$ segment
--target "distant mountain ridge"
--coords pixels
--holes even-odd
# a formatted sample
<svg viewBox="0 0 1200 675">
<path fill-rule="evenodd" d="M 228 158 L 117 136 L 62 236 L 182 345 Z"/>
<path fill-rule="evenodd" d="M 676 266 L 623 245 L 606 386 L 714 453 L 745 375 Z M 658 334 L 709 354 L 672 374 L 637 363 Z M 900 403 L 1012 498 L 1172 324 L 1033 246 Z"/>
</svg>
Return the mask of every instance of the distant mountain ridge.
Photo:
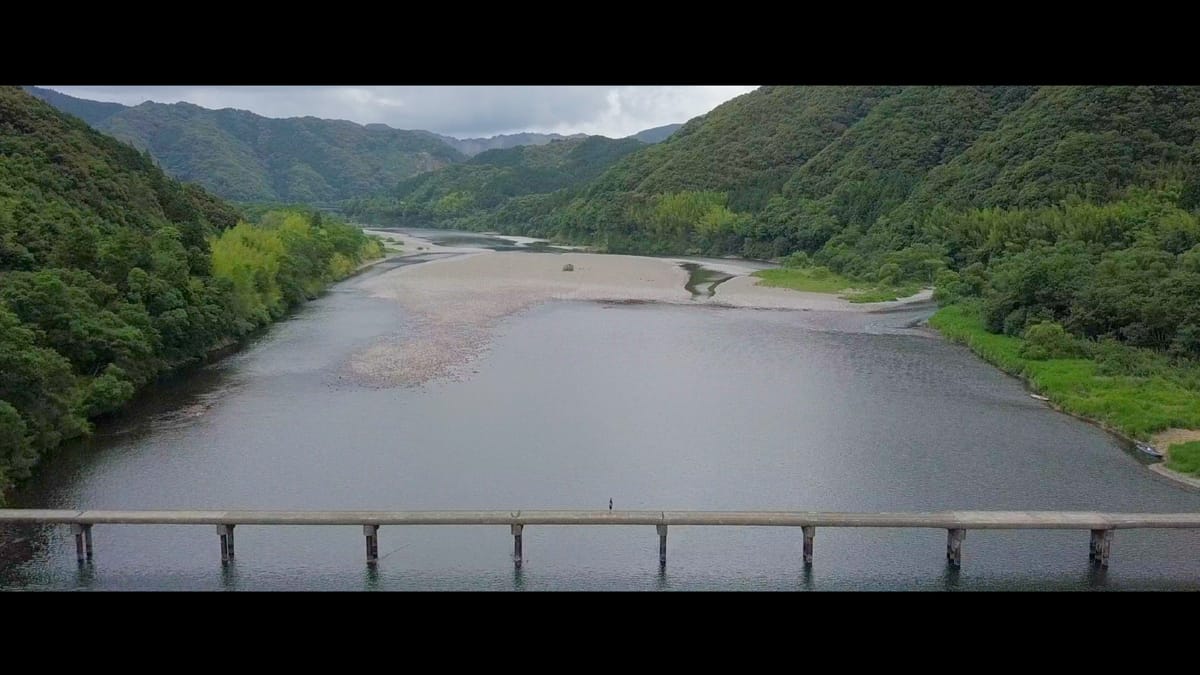
<svg viewBox="0 0 1200 675">
<path fill-rule="evenodd" d="M 487 150 L 465 162 L 406 179 L 388 193 L 344 202 L 341 207 L 351 215 L 394 224 L 417 223 L 442 227 L 475 227 L 478 219 L 487 217 L 498 209 L 519 208 L 524 204 L 534 203 L 550 194 L 587 183 L 624 157 L 647 146 L 635 138 L 612 139 L 602 136 L 580 136 L 555 140 L 542 144 Z"/>
<path fill-rule="evenodd" d="M 512 134 L 503 134 L 485 138 L 473 138 L 461 139 L 432 132 L 423 132 L 435 137 L 454 148 L 467 157 L 472 157 L 488 150 L 505 149 L 520 146 L 534 146 L 547 144 L 551 141 L 587 137 L 587 134 L 573 134 L 568 136 L 555 133 L 541 133 L 527 132 Z"/>
<path fill-rule="evenodd" d="M 93 127 L 150 153 L 165 171 L 177 179 L 197 183 L 227 199 L 249 202 L 297 202 L 321 204 L 382 193 L 406 178 L 463 161 L 489 150 L 545 145 L 553 141 L 588 138 L 587 134 L 521 133 L 461 139 L 421 130 L 402 130 L 378 123 L 363 125 L 348 121 L 303 117 L 276 119 L 230 108 L 215 110 L 184 102 L 168 104 L 147 101 L 135 106 L 76 98 L 50 89 L 28 86 L 24 90 L 66 113 L 79 117 Z M 667 125 L 630 136 L 647 144 L 659 141 L 680 125 Z"/>
<path fill-rule="evenodd" d="M 669 137 L 676 131 L 684 126 L 682 123 L 664 125 L 644 130 L 627 137 L 642 141 L 643 143 L 654 144 L 665 140 Z"/>
<path fill-rule="evenodd" d="M 461 139 L 432 132 L 426 132 L 453 147 L 468 157 L 473 157 L 487 151 L 523 146 L 538 146 L 561 140 L 586 138 L 592 135 L 580 133 L 568 135 L 553 133 L 545 133 L 525 132 L 513 134 L 504 134 L 483 138 L 473 138 Z M 669 124 L 641 131 L 626 137 L 650 144 L 661 142 L 684 125 L 682 124 Z"/>
<path fill-rule="evenodd" d="M 53 90 L 38 87 L 26 86 L 25 91 L 46 102 L 62 112 L 73 115 L 82 119 L 90 125 L 95 126 L 111 116 L 129 107 L 119 103 L 95 101 L 73 97 Z"/>
<path fill-rule="evenodd" d="M 148 101 L 133 107 L 78 99 L 44 89 L 28 88 L 29 92 L 65 112 L 79 116 L 95 128 L 146 151 L 174 178 L 199 184 L 228 199 L 243 201 L 267 201 L 325 203 L 382 190 L 410 176 L 466 159 L 460 152 L 424 133 L 377 126 L 367 127 L 353 122 L 305 117 L 281 119 L 267 118 L 248 111 L 230 109 L 212 110 L 188 103 L 163 104 Z"/>
</svg>

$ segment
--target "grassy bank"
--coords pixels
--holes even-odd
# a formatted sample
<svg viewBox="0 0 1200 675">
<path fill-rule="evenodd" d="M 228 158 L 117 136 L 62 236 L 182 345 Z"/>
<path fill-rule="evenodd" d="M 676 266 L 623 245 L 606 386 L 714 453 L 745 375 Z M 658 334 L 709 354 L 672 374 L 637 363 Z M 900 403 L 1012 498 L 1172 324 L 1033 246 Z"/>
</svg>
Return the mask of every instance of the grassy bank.
<svg viewBox="0 0 1200 675">
<path fill-rule="evenodd" d="M 1181 473 L 1200 476 L 1200 441 L 1184 443 L 1172 445 L 1169 450 L 1169 458 L 1167 462 L 1167 467 Z"/>
<path fill-rule="evenodd" d="M 813 266 L 771 269 L 757 271 L 753 275 L 762 279 L 760 285 L 778 287 L 801 291 L 823 293 L 834 293 L 851 302 L 858 303 L 892 301 L 915 294 L 919 289 L 916 285 L 897 286 L 885 284 L 873 286 L 856 281 L 835 273 L 824 267 Z"/>
<path fill-rule="evenodd" d="M 1027 381 L 1035 389 L 1066 411 L 1088 418 L 1132 438 L 1148 439 L 1151 434 L 1171 428 L 1200 429 L 1200 365 L 1172 361 L 1144 350 L 1118 345 L 1094 346 L 1084 341 L 1077 341 L 1081 356 L 1074 358 L 1031 358 L 1021 352 L 1026 339 L 986 332 L 978 308 L 969 304 L 944 306 L 928 322 L 952 340 L 964 343 L 988 362 Z M 1171 447 L 1171 468 L 1190 473 L 1200 471 L 1200 443 L 1184 443 Z"/>
</svg>

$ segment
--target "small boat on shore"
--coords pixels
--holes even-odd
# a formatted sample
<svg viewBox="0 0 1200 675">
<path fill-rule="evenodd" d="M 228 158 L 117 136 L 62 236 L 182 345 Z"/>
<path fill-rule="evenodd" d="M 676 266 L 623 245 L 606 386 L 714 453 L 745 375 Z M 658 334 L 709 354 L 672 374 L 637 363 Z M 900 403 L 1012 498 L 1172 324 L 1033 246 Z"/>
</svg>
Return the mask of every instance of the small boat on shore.
<svg viewBox="0 0 1200 675">
<path fill-rule="evenodd" d="M 1041 395 L 1031 393 L 1030 396 L 1032 398 L 1041 401 L 1049 401 L 1049 398 Z"/>
<path fill-rule="evenodd" d="M 1138 449 L 1146 454 L 1156 458 L 1163 458 L 1163 454 L 1151 445 L 1139 442 L 1134 443 Z"/>
</svg>

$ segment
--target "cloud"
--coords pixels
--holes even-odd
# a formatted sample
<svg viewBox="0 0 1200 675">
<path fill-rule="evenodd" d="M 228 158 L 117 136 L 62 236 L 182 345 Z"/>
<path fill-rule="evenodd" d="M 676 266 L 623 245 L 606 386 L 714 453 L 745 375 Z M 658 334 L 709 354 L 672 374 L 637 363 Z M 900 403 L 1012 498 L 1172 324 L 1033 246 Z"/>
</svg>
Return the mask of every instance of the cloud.
<svg viewBox="0 0 1200 675">
<path fill-rule="evenodd" d="M 166 103 L 186 101 L 208 108 L 239 108 L 270 117 L 311 116 L 367 123 L 383 123 L 399 129 L 423 129 L 458 137 L 472 137 L 524 131 L 599 134 L 619 138 L 650 127 L 687 121 L 740 94 L 753 90 L 753 86 L 391 86 L 380 87 L 252 86 L 195 87 L 191 86 L 45 86 L 75 97 L 134 105 L 149 100 Z"/>
</svg>

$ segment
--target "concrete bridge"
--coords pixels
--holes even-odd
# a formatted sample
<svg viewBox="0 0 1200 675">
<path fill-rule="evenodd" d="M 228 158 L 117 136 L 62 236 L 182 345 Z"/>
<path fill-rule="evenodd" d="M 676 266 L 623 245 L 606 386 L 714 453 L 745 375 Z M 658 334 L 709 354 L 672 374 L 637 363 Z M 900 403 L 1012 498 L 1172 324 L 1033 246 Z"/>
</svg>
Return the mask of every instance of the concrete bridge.
<svg viewBox="0 0 1200 675">
<path fill-rule="evenodd" d="M 364 534 L 367 563 L 374 566 L 378 561 L 378 539 L 380 526 L 447 525 L 508 525 L 514 538 L 513 564 L 519 569 L 523 561 L 522 536 L 524 526 L 600 525 L 655 526 L 659 540 L 659 564 L 665 567 L 667 534 L 669 526 L 799 527 L 803 534 L 803 564 L 812 565 L 816 528 L 916 528 L 947 530 L 946 561 L 956 568 L 961 565 L 964 538 L 968 529 L 1069 529 L 1090 531 L 1089 559 L 1097 566 L 1108 567 L 1113 531 L 1120 529 L 1149 528 L 1200 528 L 1200 513 L 1121 513 L 1029 511 L 961 511 L 893 513 L 645 511 L 576 511 L 554 510 L 514 511 L 222 511 L 166 510 L 158 511 L 44 510 L 0 509 L 0 523 L 53 524 L 70 525 L 75 537 L 77 556 L 81 563 L 93 557 L 93 525 L 215 525 L 220 540 L 221 560 L 225 564 L 235 557 L 235 526 L 318 525 L 362 526 Z"/>
</svg>

